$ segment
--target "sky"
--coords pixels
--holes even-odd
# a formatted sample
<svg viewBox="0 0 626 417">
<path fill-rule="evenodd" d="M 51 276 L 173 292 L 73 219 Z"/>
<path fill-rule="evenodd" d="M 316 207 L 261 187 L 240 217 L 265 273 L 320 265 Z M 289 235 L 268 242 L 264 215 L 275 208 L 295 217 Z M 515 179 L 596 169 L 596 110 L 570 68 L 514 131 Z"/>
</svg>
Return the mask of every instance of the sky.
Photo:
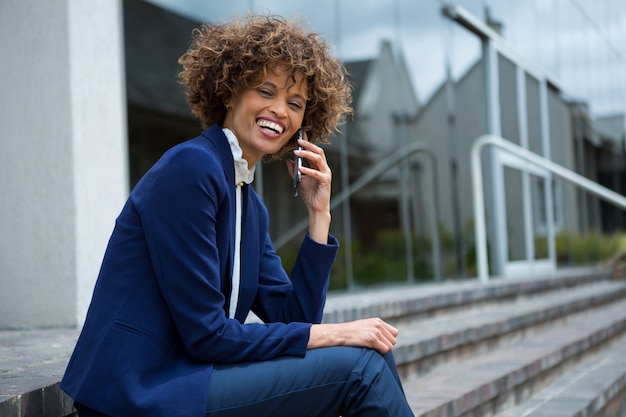
<svg viewBox="0 0 626 417">
<path fill-rule="evenodd" d="M 420 101 L 426 100 L 441 83 L 447 60 L 451 64 L 455 76 L 460 76 L 481 54 L 479 39 L 443 16 L 440 11 L 444 0 L 238 0 L 220 1 L 198 0 L 149 0 L 150 2 L 200 21 L 218 21 L 244 14 L 250 9 L 256 12 L 279 14 L 288 17 L 304 18 L 312 29 L 322 34 L 335 48 L 337 54 L 345 61 L 373 58 L 378 54 L 382 39 L 389 39 L 397 46 L 414 78 L 415 90 Z M 626 112 L 626 2 L 622 0 L 459 0 L 446 2 L 459 5 L 483 21 L 487 6 L 490 15 L 504 24 L 503 36 L 515 49 L 555 80 L 567 96 L 590 101 L 592 113 L 599 115 Z"/>
</svg>

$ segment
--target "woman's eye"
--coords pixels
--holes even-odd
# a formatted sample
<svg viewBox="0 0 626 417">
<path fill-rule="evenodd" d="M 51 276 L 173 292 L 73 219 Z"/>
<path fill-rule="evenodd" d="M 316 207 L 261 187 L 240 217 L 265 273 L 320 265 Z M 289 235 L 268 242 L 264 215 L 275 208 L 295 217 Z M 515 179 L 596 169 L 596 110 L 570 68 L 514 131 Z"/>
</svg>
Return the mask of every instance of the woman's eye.
<svg viewBox="0 0 626 417">
<path fill-rule="evenodd" d="M 301 103 L 299 102 L 290 102 L 290 105 L 295 108 L 298 109 L 302 109 L 303 107 Z"/>
<path fill-rule="evenodd" d="M 269 90 L 265 89 L 260 89 L 258 90 L 260 94 L 267 96 L 271 96 L 272 94 L 273 93 Z"/>
</svg>

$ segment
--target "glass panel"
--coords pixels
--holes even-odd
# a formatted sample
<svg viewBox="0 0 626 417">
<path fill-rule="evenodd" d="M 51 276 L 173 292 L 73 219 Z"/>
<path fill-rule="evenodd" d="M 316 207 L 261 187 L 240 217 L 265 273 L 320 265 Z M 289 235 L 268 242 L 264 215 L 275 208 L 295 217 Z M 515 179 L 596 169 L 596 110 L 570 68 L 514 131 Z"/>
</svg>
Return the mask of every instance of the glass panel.
<svg viewBox="0 0 626 417">
<path fill-rule="evenodd" d="M 248 9 L 287 16 L 302 16 L 311 29 L 322 34 L 349 68 L 355 94 L 356 118 L 348 122 L 349 176 L 351 183 L 370 171 L 375 164 L 407 142 L 418 141 L 427 145 L 437 161 L 437 203 L 442 246 L 442 271 L 447 278 L 474 274 L 472 185 L 469 154 L 473 141 L 485 132 L 485 82 L 480 39 L 457 23 L 441 16 L 441 1 L 363 2 L 359 0 L 322 0 L 315 2 L 288 2 L 277 0 L 235 0 L 228 2 L 199 2 L 195 0 L 151 0 L 147 2 L 123 2 L 125 13 L 136 3 L 144 7 L 164 6 L 167 13 L 177 11 L 181 16 L 164 16 L 163 11 L 145 10 L 138 14 L 142 25 L 129 25 L 125 31 L 127 57 L 142 57 L 127 61 L 127 72 L 137 71 L 144 80 L 155 80 L 155 86 L 144 86 L 147 98 L 155 91 L 163 92 L 169 100 L 151 100 L 169 105 L 146 107 L 133 102 L 136 78 L 128 77 L 128 106 L 130 171 L 133 185 L 165 149 L 198 133 L 198 122 L 190 115 L 175 79 L 176 60 L 189 45 L 190 28 L 205 22 L 217 22 L 246 13 Z M 491 3 L 489 12 L 481 0 L 459 0 L 454 2 L 502 34 L 513 48 L 522 52 L 527 59 L 517 64 L 502 56 L 498 56 L 502 135 L 516 144 L 520 144 L 515 65 L 529 62 L 557 77 L 549 92 L 548 121 L 552 161 L 596 179 L 602 150 L 595 143 L 593 116 L 600 111 L 607 114 L 623 113 L 625 100 L 624 58 L 616 53 L 615 30 L 623 5 L 585 2 L 586 17 L 574 3 L 501 1 Z M 350 205 L 355 267 L 364 283 L 370 279 L 372 256 L 382 253 L 395 263 L 384 279 L 403 280 L 406 275 L 405 243 L 398 183 L 399 171 L 390 171 L 359 192 Z M 300 201 L 289 196 L 290 182 L 282 162 L 264 165 L 263 196 L 270 213 L 270 232 L 275 242 L 307 215 Z M 597 199 L 572 188 L 554 187 L 556 232 L 581 234 L 602 226 L 603 207 Z M 412 185 L 410 217 L 416 231 L 411 240 L 415 256 L 414 271 L 417 278 L 433 269 L 427 262 L 430 258 L 430 220 L 423 202 L 435 198 L 430 184 L 428 163 L 421 163 Z M 539 83 L 535 77 L 525 73 L 528 146 L 534 152 L 542 155 L 539 95 Z M 509 215 L 509 232 L 513 233 L 509 250 L 513 259 L 523 259 L 522 216 Z M 518 174 L 507 174 L 507 184 L 507 207 L 521 212 L 521 191 Z M 334 174 L 333 195 L 341 191 L 338 138 L 326 150 Z M 333 211 L 332 233 L 344 240 L 343 212 L 340 206 Z M 288 262 L 301 240 L 301 234 L 278 250 Z M 536 241 L 536 258 L 545 258 L 545 232 Z M 339 265 L 333 273 L 333 282 L 346 282 Z M 149 48 L 142 40 L 147 36 L 163 48 Z M 159 112 L 176 103 L 182 108 L 171 114 Z M 168 18 L 167 33 L 158 25 L 159 18 Z M 543 227 L 533 215 L 533 229 L 538 232 Z M 343 244 L 337 264 L 342 265 L 346 248 Z M 147 63 L 141 72 L 135 66 L 139 61 Z M 538 179 L 532 195 L 537 194 L 542 180 Z M 368 107 L 363 105 L 363 94 L 370 98 Z M 407 120 L 407 125 L 399 126 L 398 119 Z M 576 97 L 575 103 L 562 97 Z M 167 60 L 172 67 L 160 66 Z M 572 117 L 580 109 L 582 116 Z"/>
<path fill-rule="evenodd" d="M 406 250 L 406 243 L 401 221 L 400 207 L 398 196 L 399 188 L 398 169 L 394 169 L 386 175 L 359 190 L 351 200 L 351 209 L 353 232 L 354 282 L 358 285 L 378 284 L 386 282 L 406 281 L 407 277 Z"/>
<path fill-rule="evenodd" d="M 505 166 L 503 167 L 504 175 L 504 188 L 505 196 L 508 244 L 508 257 L 509 261 L 513 261 L 526 259 L 525 239 L 524 228 L 524 220 L 522 188 L 522 172 L 516 169 Z"/>
<path fill-rule="evenodd" d="M 433 195 L 433 170 L 432 162 L 422 154 L 417 154 L 411 160 L 410 165 L 409 188 L 411 197 L 410 206 L 410 220 L 414 230 L 411 244 L 413 248 L 413 276 L 415 280 L 420 281 L 431 279 L 435 274 L 432 256 L 434 243 L 431 231 L 433 224 L 436 220 L 433 212 L 434 206 L 433 199 L 420 198 L 419 196 Z M 443 250 L 450 254 L 454 253 L 453 244 L 448 240 L 448 244 Z M 455 276 L 456 271 L 452 269 L 444 272 Z M 441 228 L 438 233 L 442 233 Z"/>
<path fill-rule="evenodd" d="M 525 73 L 526 97 L 527 127 L 528 137 L 528 149 L 532 152 L 542 156 L 544 156 L 541 133 L 541 109 L 539 87 L 539 83 L 537 79 Z"/>
<path fill-rule="evenodd" d="M 531 184 L 533 207 L 533 221 L 536 233 L 539 234 L 545 234 L 547 225 L 546 207 L 545 190 L 545 178 L 531 175 Z"/>
<path fill-rule="evenodd" d="M 438 210 L 440 218 L 438 226 L 442 245 L 442 257 L 441 264 L 443 277 L 466 277 L 475 274 L 475 263 L 471 171 L 470 159 L 471 147 L 475 139 L 486 132 L 486 115 L 484 66 L 481 57 L 481 44 L 479 39 L 473 34 L 456 24 L 448 21 L 446 25 L 450 35 L 445 38 L 448 43 L 444 44 L 452 68 L 450 80 L 423 106 L 413 137 L 421 141 L 426 141 L 435 156 L 437 163 L 437 176 Z M 423 48 L 433 48 L 433 45 L 423 44 Z M 431 183 L 425 182 L 425 187 Z"/>
<path fill-rule="evenodd" d="M 353 286 L 353 281 L 354 277 L 352 272 L 353 264 L 354 248 L 355 244 L 352 240 L 352 236 L 348 237 L 345 233 L 345 222 L 349 222 L 350 218 L 346 219 L 342 210 L 336 210 L 333 214 L 331 226 L 331 234 L 337 238 L 340 244 L 339 251 L 332 269 L 329 290 L 344 290 Z"/>
<path fill-rule="evenodd" d="M 532 213 L 534 237 L 535 249 L 535 259 L 543 259 L 548 258 L 547 225 L 546 208 L 545 189 L 546 181 L 544 177 L 534 175 L 530 175 L 530 181 L 532 204 Z"/>
<path fill-rule="evenodd" d="M 506 139 L 516 144 L 520 145 L 519 130 L 519 122 L 517 102 L 516 75 L 516 69 L 514 64 L 505 57 L 498 55 L 499 87 L 499 94 L 501 126 L 502 136 Z"/>
</svg>

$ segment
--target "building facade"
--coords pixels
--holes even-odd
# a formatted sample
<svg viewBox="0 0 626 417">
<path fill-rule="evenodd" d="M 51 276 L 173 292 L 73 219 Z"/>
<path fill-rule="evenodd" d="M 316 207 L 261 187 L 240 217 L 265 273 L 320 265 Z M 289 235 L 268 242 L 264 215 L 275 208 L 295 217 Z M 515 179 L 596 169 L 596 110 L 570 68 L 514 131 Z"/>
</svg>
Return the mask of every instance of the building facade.
<svg viewBox="0 0 626 417">
<path fill-rule="evenodd" d="M 215 21 L 255 10 L 286 15 L 306 15 L 311 26 L 332 40 L 348 69 L 354 92 L 356 114 L 333 139 L 327 153 L 334 172 L 333 231 L 343 243 L 330 285 L 337 290 L 375 283 L 471 277 L 477 275 L 471 151 L 477 138 L 490 133 L 623 194 L 626 93 L 623 17 L 626 6 L 609 1 L 489 2 L 461 0 L 444 7 L 439 1 L 374 3 L 365 8 L 358 0 L 316 2 L 315 7 L 289 2 L 276 5 L 257 0 L 246 4 L 210 2 L 202 10 L 192 9 L 192 2 L 167 0 L 61 1 L 6 0 L 0 3 L 0 173 L 0 329 L 81 325 L 110 232 L 129 190 L 168 147 L 197 135 L 201 129 L 188 110 L 176 78 L 178 58 L 189 45 L 191 30 L 203 21 Z M 622 230 L 624 212 L 544 171 L 488 150 L 482 155 L 485 180 L 490 272 L 505 277 L 520 266 L 562 265 L 571 261 L 557 258 L 574 235 Z M 289 195 L 291 182 L 281 161 L 259 167 L 254 185 L 270 210 L 270 233 L 288 269 L 304 229 L 306 213 L 301 203 Z"/>
</svg>

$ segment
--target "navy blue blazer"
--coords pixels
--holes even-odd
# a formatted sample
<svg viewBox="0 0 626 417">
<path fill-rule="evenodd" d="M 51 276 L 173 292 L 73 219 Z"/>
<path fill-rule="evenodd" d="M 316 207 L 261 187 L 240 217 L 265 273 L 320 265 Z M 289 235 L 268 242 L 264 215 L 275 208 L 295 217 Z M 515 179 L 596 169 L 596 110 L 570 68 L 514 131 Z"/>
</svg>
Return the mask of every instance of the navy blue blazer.
<svg viewBox="0 0 626 417">
<path fill-rule="evenodd" d="M 328 245 L 319 244 L 306 236 L 289 280 L 268 236 L 268 215 L 265 206 L 250 186 L 243 186 L 240 298 L 234 320 L 227 317 L 234 249 L 235 211 L 235 179 L 232 152 L 220 126 L 214 125 L 196 138 L 176 146 L 164 154 L 135 187 L 116 221 L 103 261 L 84 326 L 60 386 L 76 401 L 111 416 L 204 416 L 213 364 L 268 360 L 283 355 L 305 356 L 311 323 L 321 322 L 330 272 L 338 247 L 336 239 L 330 235 Z M 242 324 L 249 310 L 254 311 L 266 324 Z"/>
</svg>

